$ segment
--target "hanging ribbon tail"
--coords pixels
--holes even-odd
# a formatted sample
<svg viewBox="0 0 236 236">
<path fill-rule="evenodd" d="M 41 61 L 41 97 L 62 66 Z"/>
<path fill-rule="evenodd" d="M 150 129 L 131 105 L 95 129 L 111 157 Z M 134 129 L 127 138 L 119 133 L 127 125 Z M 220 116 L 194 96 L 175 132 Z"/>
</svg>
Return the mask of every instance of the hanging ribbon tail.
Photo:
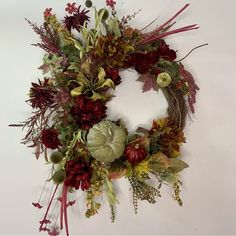
<svg viewBox="0 0 236 236">
<path fill-rule="evenodd" d="M 63 221 L 65 225 L 66 235 L 69 236 L 68 218 L 67 215 L 67 198 L 68 188 L 64 183 L 63 187 L 61 199 L 61 203 L 60 218 L 60 228 L 62 231 L 63 227 Z"/>
</svg>

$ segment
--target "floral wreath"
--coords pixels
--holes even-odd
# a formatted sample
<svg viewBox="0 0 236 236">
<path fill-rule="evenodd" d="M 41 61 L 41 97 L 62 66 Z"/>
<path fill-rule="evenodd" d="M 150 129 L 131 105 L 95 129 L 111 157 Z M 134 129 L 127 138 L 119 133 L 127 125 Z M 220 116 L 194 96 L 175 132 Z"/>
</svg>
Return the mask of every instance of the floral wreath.
<svg viewBox="0 0 236 236">
<path fill-rule="evenodd" d="M 35 148 L 35 153 L 37 160 L 41 154 L 52 167 L 39 200 L 32 205 L 37 208 L 42 209 L 45 186 L 51 183 L 52 189 L 44 216 L 40 223 L 39 231 L 46 231 L 50 235 L 57 235 L 65 226 L 66 234 L 69 235 L 67 208 L 76 202 L 69 199 L 69 193 L 79 189 L 86 193 L 86 203 L 87 209 L 85 215 L 89 218 L 97 213 L 101 205 L 99 198 L 104 191 L 111 209 L 111 220 L 114 222 L 117 199 L 113 184 L 116 179 L 127 178 L 131 185 L 133 194 L 133 205 L 136 214 L 138 209 L 138 200 L 146 200 L 153 205 L 160 196 L 160 189 L 163 183 L 169 184 L 173 189 L 173 197 L 181 206 L 179 172 L 188 167 L 187 163 L 179 159 L 181 144 L 185 142 L 183 130 L 185 126 L 187 116 L 190 112 L 194 113 L 194 107 L 196 92 L 199 88 L 195 83 L 193 77 L 176 58 L 176 52 L 167 45 L 163 38 L 169 35 L 196 29 L 198 25 L 191 25 L 173 30 L 169 30 L 174 24 L 174 19 L 190 5 L 188 3 L 169 20 L 152 31 L 146 31 L 153 22 L 141 30 L 133 28 L 128 23 L 135 17 L 137 13 L 118 19 L 115 7 L 116 2 L 112 0 L 106 0 L 106 6 L 98 11 L 90 0 L 85 1 L 86 10 L 74 3 L 68 3 L 65 9 L 67 14 L 62 22 L 58 21 L 51 8 L 47 8 L 44 12 L 44 24 L 39 27 L 35 24 L 28 21 L 36 33 L 40 36 L 41 42 L 35 45 L 46 51 L 41 68 L 45 78 L 31 85 L 28 102 L 34 110 L 31 117 L 21 124 L 11 126 L 21 126 L 27 129 L 26 135 L 23 139 L 23 143 Z M 121 119 L 114 121 L 106 119 L 106 103 L 112 99 L 112 91 L 123 81 L 118 72 L 133 67 L 139 74 L 138 81 L 143 82 L 143 93 L 152 90 L 162 90 L 168 102 L 168 117 L 153 121 L 151 129 L 139 128 L 134 134 L 130 134 Z M 95 21 L 93 26 L 88 27 L 90 20 L 88 8 L 93 8 L 95 15 Z M 149 182 L 154 177 L 156 181 L 156 187 Z"/>
</svg>

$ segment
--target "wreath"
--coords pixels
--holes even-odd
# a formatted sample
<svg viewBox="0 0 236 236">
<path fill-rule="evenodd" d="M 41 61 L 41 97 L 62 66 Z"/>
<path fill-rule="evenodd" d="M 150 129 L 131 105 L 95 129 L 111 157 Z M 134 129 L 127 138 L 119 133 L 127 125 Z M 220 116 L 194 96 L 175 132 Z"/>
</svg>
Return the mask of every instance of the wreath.
<svg viewBox="0 0 236 236">
<path fill-rule="evenodd" d="M 59 230 L 64 228 L 69 236 L 67 213 L 67 208 L 76 202 L 69 199 L 69 193 L 79 190 L 85 191 L 87 208 L 85 215 L 89 218 L 97 213 L 101 205 L 99 197 L 105 192 L 111 211 L 111 220 L 114 221 L 116 208 L 118 201 L 113 185 L 116 179 L 125 178 L 130 182 L 133 194 L 133 205 L 136 214 L 138 209 L 138 200 L 146 200 L 153 205 L 160 196 L 160 190 L 163 183 L 167 183 L 173 190 L 174 199 L 181 205 L 179 173 L 189 165 L 179 158 L 181 144 L 185 142 L 184 129 L 187 116 L 190 112 L 194 113 L 194 107 L 196 92 L 199 88 L 195 83 L 192 75 L 185 68 L 180 60 L 176 60 L 176 51 L 170 48 L 164 39 L 169 35 L 197 29 L 197 24 L 171 30 L 175 18 L 189 6 L 189 3 L 181 9 L 169 20 L 152 31 L 148 31 L 149 26 L 155 22 L 140 30 L 130 26 L 129 21 L 136 17 L 137 13 L 119 18 L 115 7 L 116 2 L 112 0 L 107 0 L 104 8 L 97 10 L 90 0 L 86 0 L 84 9 L 75 3 L 68 3 L 65 9 L 67 13 L 63 21 L 59 22 L 51 7 L 44 10 L 44 21 L 41 27 L 29 21 L 28 22 L 40 37 L 41 41 L 35 45 L 46 51 L 40 68 L 44 76 L 40 81 L 32 83 L 27 101 L 33 109 L 32 116 L 20 124 L 12 126 L 21 126 L 27 130 L 23 143 L 35 148 L 35 153 L 37 160 L 42 154 L 51 168 L 49 176 L 46 180 L 45 185 L 51 184 L 52 188 L 45 214 L 40 223 L 39 231 L 44 231 L 51 235 L 59 235 Z M 139 74 L 138 81 L 143 82 L 143 93 L 152 89 L 156 91 L 161 90 L 164 94 L 168 102 L 168 116 L 154 121 L 150 130 L 140 126 L 135 133 L 129 133 L 123 120 L 110 120 L 106 118 L 107 102 L 111 100 L 113 96 L 112 91 L 123 81 L 118 72 L 127 69 L 135 69 Z M 33 203 L 35 207 L 41 209 L 45 186 L 38 201 Z M 89 8 L 93 9 L 95 17 L 94 22 L 90 22 Z M 149 183 L 155 179 L 155 185 Z"/>
</svg>

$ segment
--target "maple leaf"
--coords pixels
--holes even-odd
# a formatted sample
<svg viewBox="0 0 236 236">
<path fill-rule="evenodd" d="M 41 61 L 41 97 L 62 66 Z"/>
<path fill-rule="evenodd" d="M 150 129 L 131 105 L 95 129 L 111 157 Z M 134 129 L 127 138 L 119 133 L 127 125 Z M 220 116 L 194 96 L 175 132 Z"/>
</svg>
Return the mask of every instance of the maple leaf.
<svg viewBox="0 0 236 236">
<path fill-rule="evenodd" d="M 140 75 L 138 79 L 136 80 L 139 81 L 143 82 L 143 89 L 142 87 L 143 92 L 146 92 L 152 89 L 156 91 L 158 90 L 158 88 L 156 82 L 155 75 L 152 75 L 151 73 L 148 73 Z"/>
</svg>

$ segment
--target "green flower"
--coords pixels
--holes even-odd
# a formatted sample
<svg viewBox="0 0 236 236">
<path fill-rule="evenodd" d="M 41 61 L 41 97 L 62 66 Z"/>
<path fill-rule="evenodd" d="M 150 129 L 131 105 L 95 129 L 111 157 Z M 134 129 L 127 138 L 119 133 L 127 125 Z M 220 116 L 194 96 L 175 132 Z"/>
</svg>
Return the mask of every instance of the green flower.
<svg viewBox="0 0 236 236">
<path fill-rule="evenodd" d="M 156 82 L 157 80 L 157 85 L 162 88 L 167 87 L 169 85 L 170 85 L 172 79 L 171 78 L 171 77 L 168 73 L 164 72 L 162 73 L 160 73 L 157 77 Z"/>
</svg>

